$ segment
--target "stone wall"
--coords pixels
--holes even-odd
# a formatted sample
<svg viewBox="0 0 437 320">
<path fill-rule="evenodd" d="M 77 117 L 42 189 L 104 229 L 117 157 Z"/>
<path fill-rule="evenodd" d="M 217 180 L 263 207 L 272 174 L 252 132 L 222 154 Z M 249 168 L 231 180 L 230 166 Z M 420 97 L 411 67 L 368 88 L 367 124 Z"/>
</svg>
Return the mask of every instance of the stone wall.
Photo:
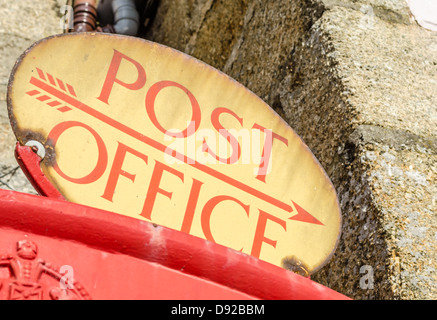
<svg viewBox="0 0 437 320">
<path fill-rule="evenodd" d="M 10 73 L 14 64 L 20 55 L 35 42 L 50 35 L 63 32 L 59 21 L 62 16 L 60 10 L 61 0 L 57 2 L 53 0 L 24 0 L 14 1 L 0 0 L 0 188 L 35 194 L 36 192 L 27 180 L 18 165 L 14 157 L 14 151 L 16 140 L 13 134 L 9 121 L 6 104 L 6 95 L 9 78 Z"/>
</svg>

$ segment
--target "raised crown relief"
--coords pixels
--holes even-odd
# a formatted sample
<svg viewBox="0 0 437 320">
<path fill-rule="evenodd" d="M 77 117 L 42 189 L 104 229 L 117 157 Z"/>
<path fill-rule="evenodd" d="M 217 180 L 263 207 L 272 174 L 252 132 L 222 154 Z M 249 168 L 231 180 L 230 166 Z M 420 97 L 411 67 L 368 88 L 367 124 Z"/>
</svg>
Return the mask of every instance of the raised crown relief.
<svg viewBox="0 0 437 320">
<path fill-rule="evenodd" d="M 38 248 L 35 242 L 28 240 L 21 240 L 16 243 L 16 254 L 12 255 L 8 254 L 4 255 L 0 255 L 0 271 L 5 268 L 9 271 L 9 277 L 5 279 L 0 279 L 0 298 L 4 299 L 13 300 L 89 300 L 90 296 L 81 284 L 61 273 L 59 268 L 56 268 L 42 259 L 37 259 L 38 255 Z"/>
</svg>

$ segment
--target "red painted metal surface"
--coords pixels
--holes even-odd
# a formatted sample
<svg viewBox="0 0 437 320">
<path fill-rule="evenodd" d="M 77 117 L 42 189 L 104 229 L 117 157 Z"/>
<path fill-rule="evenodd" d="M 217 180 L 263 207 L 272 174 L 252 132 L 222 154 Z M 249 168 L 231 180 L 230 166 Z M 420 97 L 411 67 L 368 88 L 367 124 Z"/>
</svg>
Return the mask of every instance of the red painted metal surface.
<svg viewBox="0 0 437 320">
<path fill-rule="evenodd" d="M 41 170 L 40 164 L 41 158 L 33 151 L 31 147 L 21 145 L 17 141 L 15 151 L 15 157 L 19 165 L 23 172 L 26 176 L 29 181 L 35 189 L 40 195 L 60 200 L 64 200 L 64 198 L 54 186 L 50 182 Z"/>
<path fill-rule="evenodd" d="M 1 281 L 0 294 L 1 299 L 14 298 L 25 298 L 22 288 L 27 284 L 27 297 L 54 299 L 62 297 L 84 299 L 269 299 L 348 299 L 342 295 L 311 280 L 247 255 L 187 234 L 121 215 L 60 200 L 9 191 L 0 190 L 0 276 Z M 25 259 L 19 254 L 17 245 L 24 240 L 28 248 L 31 244 L 37 247 L 34 257 Z M 16 262 L 20 259 L 29 263 L 30 267 L 13 270 L 10 264 L 24 265 Z M 70 281 L 71 291 L 65 290 L 65 279 L 74 274 L 74 281 Z M 45 266 L 46 270 L 26 279 L 26 274 L 34 274 L 38 268 Z M 38 259 L 43 259 L 44 263 L 40 263 Z"/>
<path fill-rule="evenodd" d="M 309 279 L 242 253 L 181 232 L 110 212 L 67 202 L 42 173 L 39 164 L 41 160 L 29 146 L 16 145 L 16 159 L 36 190 L 44 197 L 0 190 L 0 281 L 0 298 L 89 299 L 289 299 L 349 299 L 344 296 Z M 20 253 L 19 244 L 26 248 L 35 247 L 31 259 Z M 27 269 L 19 268 L 25 261 L 28 265 Z M 70 279 L 69 287 L 65 285 L 65 279 Z M 44 264 L 38 263 L 39 259 L 44 259 Z M 23 274 L 33 275 L 26 278 Z"/>
</svg>

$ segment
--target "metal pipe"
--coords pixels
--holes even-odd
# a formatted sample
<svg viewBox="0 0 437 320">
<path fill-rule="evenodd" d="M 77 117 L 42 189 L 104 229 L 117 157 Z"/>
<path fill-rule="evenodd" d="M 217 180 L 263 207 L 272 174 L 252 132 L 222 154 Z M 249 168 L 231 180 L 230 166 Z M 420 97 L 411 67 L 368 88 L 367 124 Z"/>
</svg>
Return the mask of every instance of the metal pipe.
<svg viewBox="0 0 437 320">
<path fill-rule="evenodd" d="M 74 32 L 87 32 L 94 31 L 97 25 L 97 17 L 96 0 L 76 0 L 73 8 L 74 12 L 74 17 L 73 21 L 74 25 Z"/>
<path fill-rule="evenodd" d="M 113 0 L 112 5 L 114 16 L 114 29 L 116 33 L 125 35 L 136 36 L 138 32 L 140 20 L 139 14 L 136 8 L 135 1 L 133 0 Z"/>
</svg>

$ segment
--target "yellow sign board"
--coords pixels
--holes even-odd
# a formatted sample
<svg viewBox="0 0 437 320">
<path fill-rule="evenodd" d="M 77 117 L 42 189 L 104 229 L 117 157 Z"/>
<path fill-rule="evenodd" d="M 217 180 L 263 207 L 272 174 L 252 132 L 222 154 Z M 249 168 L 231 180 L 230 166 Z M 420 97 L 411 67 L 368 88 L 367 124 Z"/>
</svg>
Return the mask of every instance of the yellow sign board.
<svg viewBox="0 0 437 320">
<path fill-rule="evenodd" d="M 8 107 L 12 126 L 18 141 L 23 145 L 33 139 L 45 146 L 45 156 L 41 164 L 42 171 L 67 200 L 148 221 L 197 236 L 240 251 L 276 265 L 311 274 L 326 264 L 336 247 L 341 227 L 341 215 L 335 190 L 320 165 L 302 141 L 284 121 L 257 96 L 224 74 L 197 60 L 170 48 L 140 39 L 106 34 L 83 33 L 54 36 L 38 42 L 25 52 L 14 68 L 8 89 Z"/>
</svg>

